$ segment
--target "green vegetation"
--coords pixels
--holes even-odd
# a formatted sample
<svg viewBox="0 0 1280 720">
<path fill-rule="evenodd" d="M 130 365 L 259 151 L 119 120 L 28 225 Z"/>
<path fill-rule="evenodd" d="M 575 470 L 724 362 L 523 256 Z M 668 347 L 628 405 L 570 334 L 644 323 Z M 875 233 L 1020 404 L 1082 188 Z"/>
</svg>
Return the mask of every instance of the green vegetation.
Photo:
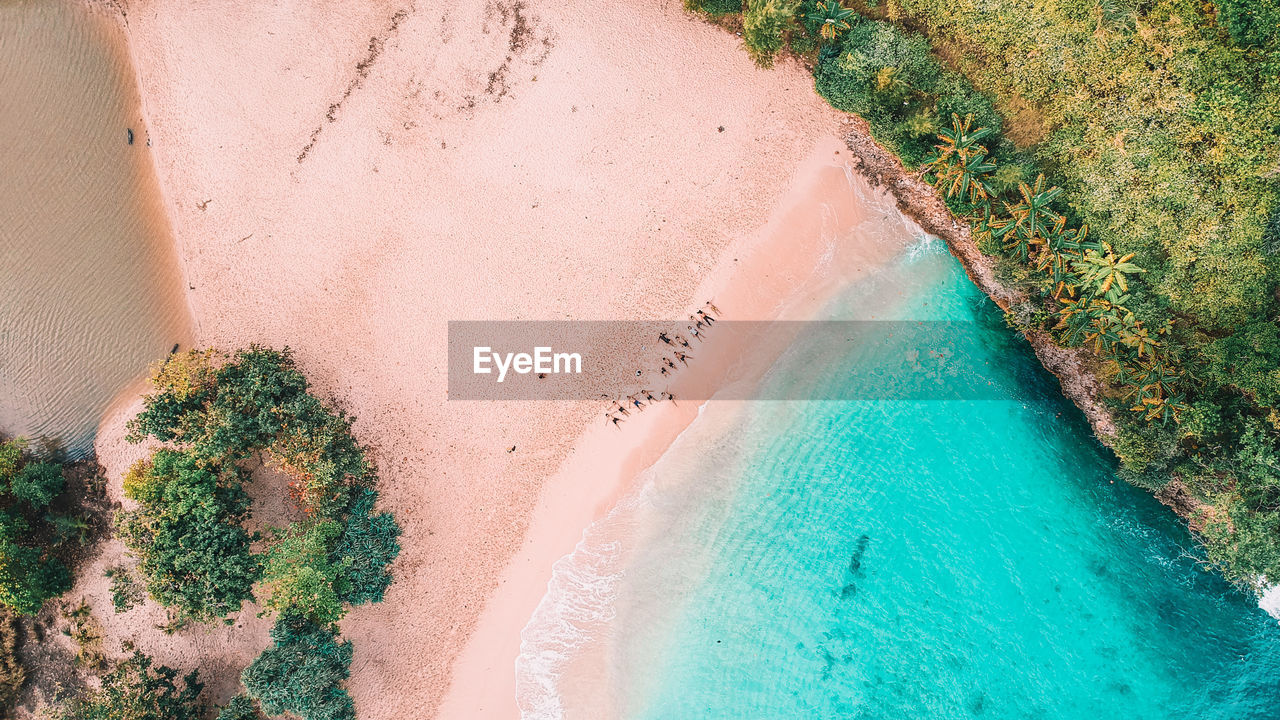
<svg viewBox="0 0 1280 720">
<path fill-rule="evenodd" d="M 113 610 L 118 613 L 128 611 L 143 601 L 144 593 L 135 580 L 131 571 L 122 565 L 118 565 L 107 569 L 104 574 L 110 581 Z"/>
<path fill-rule="evenodd" d="M 105 668 L 108 664 L 103 642 L 104 638 L 103 628 L 94 616 L 90 607 L 82 598 L 78 604 L 65 603 L 59 611 L 67 625 L 62 632 L 74 642 L 76 649 L 75 659 L 77 664 L 89 670 L 97 671 Z"/>
<path fill-rule="evenodd" d="M 242 694 L 234 697 L 220 711 L 217 720 L 262 720 L 262 716 L 252 699 Z"/>
<path fill-rule="evenodd" d="M 783 34 L 791 23 L 799 4 L 799 0 L 745 0 L 745 8 L 743 12 L 743 37 L 746 48 L 758 65 L 765 67 L 772 66 L 775 58 L 785 45 Z"/>
<path fill-rule="evenodd" d="M 142 558 L 140 567 L 148 593 L 163 605 L 177 608 L 183 618 L 199 621 L 219 618 L 240 609 L 243 601 L 252 597 L 252 587 L 261 575 L 260 561 L 250 551 L 251 535 L 240 525 L 249 516 L 249 497 L 241 487 L 246 475 L 233 465 L 205 465 L 190 454 L 161 449 L 148 461 L 138 462 L 124 478 L 125 497 L 138 502 L 138 510 L 122 512 L 116 520 L 121 539 Z"/>
<path fill-rule="evenodd" d="M 18 615 L 35 615 L 47 600 L 68 590 L 71 585 L 71 576 L 64 561 L 55 555 L 59 546 L 79 537 L 72 512 L 65 507 L 54 507 L 54 503 L 63 493 L 65 482 L 61 466 L 55 463 L 37 461 L 30 458 L 22 441 L 0 442 L 0 605 Z"/>
<path fill-rule="evenodd" d="M 690 12 L 703 12 L 714 17 L 734 13 L 740 13 L 743 9 L 743 0 L 685 0 L 685 9 Z"/>
<path fill-rule="evenodd" d="M 352 700 L 341 684 L 348 678 L 352 652 L 351 642 L 338 640 L 333 626 L 318 623 L 303 615 L 288 614 L 282 615 L 270 634 L 274 644 L 245 669 L 241 679 L 248 692 L 258 700 L 266 714 L 275 715 L 290 712 L 308 720 L 353 720 L 355 716 Z"/>
<path fill-rule="evenodd" d="M 202 688 L 195 672 L 188 673 L 177 683 L 178 671 L 163 665 L 153 665 L 151 658 L 135 650 L 131 657 L 119 663 L 103 677 L 100 689 L 86 693 L 55 714 L 60 720 L 187 720 L 202 717 L 205 707 L 197 701 Z"/>
<path fill-rule="evenodd" d="M 346 522 L 332 550 L 330 562 L 341 562 L 342 570 L 335 585 L 340 601 L 354 605 L 380 602 L 393 579 L 387 568 L 399 551 L 398 538 L 400 530 L 391 514 L 372 512 L 378 495 L 368 488 L 359 488 L 352 492 L 346 516 Z"/>
<path fill-rule="evenodd" d="M 245 670 L 242 680 L 249 694 L 268 714 L 291 712 L 306 720 L 354 717 L 351 700 L 343 687 L 351 657 L 350 643 L 337 640 L 337 623 L 351 605 L 380 601 L 392 578 L 387 567 L 399 552 L 399 528 L 389 513 L 374 513 L 376 477 L 350 432 L 351 419 L 330 409 L 308 391 L 308 384 L 288 353 L 254 347 L 229 357 L 208 351 L 171 356 L 153 375 L 154 393 L 146 396 L 144 409 L 130 424 L 134 441 L 149 435 L 170 444 L 132 469 L 125 479 L 125 493 L 138 507 L 117 516 L 122 538 L 139 560 L 148 594 L 175 612 L 179 620 L 208 621 L 238 611 L 244 601 L 256 597 L 267 611 L 280 614 L 271 636 L 276 643 Z M 258 455 L 290 476 L 290 494 L 305 519 L 271 531 L 261 551 L 254 548 L 263 539 L 245 529 L 251 502 L 243 488 L 248 478 L 238 462 Z M 223 713 L 247 713 L 248 698 Z"/>
<path fill-rule="evenodd" d="M 7 716 L 16 701 L 27 676 L 17 652 L 17 642 L 19 635 L 19 630 L 16 617 L 7 609 L 0 609 L 0 716 Z"/>
<path fill-rule="evenodd" d="M 1275 0 L 1220 0 L 1217 4 L 1220 22 L 1240 45 L 1260 48 L 1273 47 L 1280 43 L 1280 3 Z"/>
<path fill-rule="evenodd" d="M 1063 345 L 1089 347 L 1121 434 L 1113 442 L 1127 479 L 1155 491 L 1177 481 L 1201 507 L 1194 519 L 1214 564 L 1242 585 L 1280 576 L 1280 329 L 1277 325 L 1280 232 L 1280 0 L 1047 0 L 1030 4 L 1016 0 L 848 0 L 858 16 L 845 31 L 821 27 L 836 10 L 828 3 L 802 2 L 789 22 L 780 18 L 781 6 L 772 5 L 763 39 L 743 38 L 754 57 L 775 57 L 788 37 L 794 52 L 811 53 L 817 90 L 835 107 L 865 117 L 876 139 L 933 182 L 956 215 L 969 220 L 980 250 L 995 257 L 1000 276 L 1029 295 L 1031 301 L 1008 316 L 1025 329 L 1049 332 Z"/>
<path fill-rule="evenodd" d="M 46 709 L 41 716 L 54 720 L 194 720 L 208 716 L 209 709 L 199 699 L 203 686 L 196 671 L 191 671 L 179 679 L 179 670 L 163 665 L 155 665 L 152 658 L 126 644 L 125 649 L 133 651 L 128 657 L 116 663 L 102 676 L 100 687 L 88 689 L 71 698 Z M 217 720 L 264 720 L 254 702 L 245 695 L 237 695 L 220 709 Z"/>
<path fill-rule="evenodd" d="M 818 35 L 822 40 L 827 41 L 835 40 L 841 35 L 851 29 L 854 16 L 853 11 L 844 7 L 835 0 L 825 0 L 819 3 L 812 11 L 805 15 L 805 20 L 818 25 Z"/>
</svg>

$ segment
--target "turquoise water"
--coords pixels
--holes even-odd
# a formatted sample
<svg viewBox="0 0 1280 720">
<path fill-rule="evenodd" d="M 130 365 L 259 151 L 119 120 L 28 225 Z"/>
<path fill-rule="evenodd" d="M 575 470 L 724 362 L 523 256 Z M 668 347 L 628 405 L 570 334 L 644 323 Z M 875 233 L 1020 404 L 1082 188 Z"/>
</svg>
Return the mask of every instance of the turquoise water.
<svg viewBox="0 0 1280 720">
<path fill-rule="evenodd" d="M 609 639 L 600 691 L 627 718 L 1272 718 L 1280 716 L 1280 625 L 1202 566 L 1194 541 L 1170 513 L 1146 494 L 1115 479 L 1112 456 L 1093 440 L 1084 421 L 943 248 L 919 247 L 883 273 L 831 303 L 825 317 L 973 321 L 964 337 L 955 338 L 956 362 L 987 377 L 995 399 L 970 401 L 756 402 L 718 410 L 715 402 L 650 473 L 650 486 L 620 520 L 584 540 L 601 548 L 631 547 L 591 593 L 609 603 L 608 612 L 595 612 Z M 868 355 L 856 346 L 845 357 L 816 366 L 800 347 L 779 361 L 766 383 L 821 386 L 841 382 Z"/>
</svg>

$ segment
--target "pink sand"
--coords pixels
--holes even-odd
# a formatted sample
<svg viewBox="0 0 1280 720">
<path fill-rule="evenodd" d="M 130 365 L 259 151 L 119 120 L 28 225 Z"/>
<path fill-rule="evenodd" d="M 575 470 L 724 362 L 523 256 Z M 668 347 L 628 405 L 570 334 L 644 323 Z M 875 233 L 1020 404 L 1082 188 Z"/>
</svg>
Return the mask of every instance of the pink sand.
<svg viewBox="0 0 1280 720">
<path fill-rule="evenodd" d="M 376 2 L 340 5 L 236 1 L 219 4 L 150 0 L 126 3 L 124 14 L 166 206 L 172 223 L 199 342 L 229 349 L 255 343 L 292 347 L 318 392 L 359 417 L 354 429 L 380 468 L 383 507 L 394 510 L 405 532 L 386 602 L 356 609 L 343 621 L 343 633 L 356 643 L 350 686 L 361 719 L 513 716 L 512 666 L 522 626 L 545 589 L 551 566 L 692 418 L 693 406 L 655 408 L 616 432 L 603 427 L 601 407 L 593 403 L 447 403 L 445 325 L 451 319 L 656 319 L 685 317 L 711 296 L 731 319 L 770 319 L 845 271 L 822 271 L 822 219 L 794 209 L 842 170 L 841 118 L 813 93 L 810 75 L 792 63 L 767 72 L 754 68 L 733 35 L 685 15 L 678 0 L 624 4 L 466 2 L 435 11 Z M 208 626 L 166 636 L 150 627 L 163 614 L 153 605 L 113 616 L 100 570 L 121 554 L 114 544 L 78 585 L 113 639 L 130 639 L 164 663 L 201 668 L 217 701 L 234 692 L 238 671 L 267 644 L 267 621 L 247 607 L 232 627 Z M 103 422 L 97 448 L 114 490 L 136 449 L 122 442 L 123 423 L 137 405 L 126 398 Z M 717 383 L 743 347 L 709 351 L 691 371 Z M 638 360 L 637 348 L 619 349 L 619 390 Z M 259 521 L 283 511 L 259 499 Z M 887 251 L 866 239 L 868 264 Z"/>
</svg>

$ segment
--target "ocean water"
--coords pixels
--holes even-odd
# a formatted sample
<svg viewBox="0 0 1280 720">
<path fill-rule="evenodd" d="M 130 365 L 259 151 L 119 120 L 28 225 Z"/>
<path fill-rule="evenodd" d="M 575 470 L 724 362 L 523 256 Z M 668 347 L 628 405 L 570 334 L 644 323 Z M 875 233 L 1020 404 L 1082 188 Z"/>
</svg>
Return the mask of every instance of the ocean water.
<svg viewBox="0 0 1280 720">
<path fill-rule="evenodd" d="M 979 399 L 707 403 L 696 421 L 646 475 L 644 488 L 586 533 L 577 551 L 558 563 L 548 594 L 526 630 L 517 673 L 524 717 L 721 718 L 1280 718 L 1280 624 L 1202 565 L 1202 554 L 1183 525 L 1153 498 L 1115 478 L 1113 457 L 1094 441 L 1084 420 L 938 241 L 924 241 L 874 277 L 848 289 L 822 312 L 829 319 L 950 321 L 952 364 L 987 380 L 990 391 Z M 798 398 L 844 381 L 877 354 L 853 344 L 845 356 L 815 358 L 798 346 L 781 358 L 764 381 Z"/>
</svg>

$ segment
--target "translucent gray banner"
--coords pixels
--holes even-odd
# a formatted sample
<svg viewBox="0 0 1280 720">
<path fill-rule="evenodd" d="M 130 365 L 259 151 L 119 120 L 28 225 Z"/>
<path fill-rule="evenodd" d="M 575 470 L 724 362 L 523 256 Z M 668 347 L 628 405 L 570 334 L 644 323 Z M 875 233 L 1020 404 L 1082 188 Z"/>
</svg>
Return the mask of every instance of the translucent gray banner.
<svg viewBox="0 0 1280 720">
<path fill-rule="evenodd" d="M 978 343 L 994 334 L 969 322 L 931 321 L 852 321 L 762 322 L 719 321 L 699 327 L 688 321 L 450 321 L 448 332 L 449 351 L 448 384 L 450 400 L 512 401 L 516 400 L 565 401 L 670 395 L 680 400 L 728 399 L 852 401 L 865 400 L 989 400 L 1009 398 L 1010 371 L 991 362 L 991 351 L 975 352 Z"/>
</svg>

